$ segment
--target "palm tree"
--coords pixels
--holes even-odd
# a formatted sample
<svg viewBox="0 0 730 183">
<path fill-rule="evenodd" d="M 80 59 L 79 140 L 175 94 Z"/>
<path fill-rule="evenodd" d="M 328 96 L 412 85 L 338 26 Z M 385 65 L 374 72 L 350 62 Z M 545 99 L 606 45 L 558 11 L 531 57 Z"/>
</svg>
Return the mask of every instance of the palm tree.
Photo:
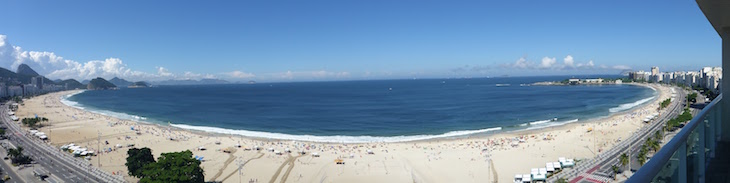
<svg viewBox="0 0 730 183">
<path fill-rule="evenodd" d="M 662 139 L 663 134 L 661 132 L 663 131 L 656 131 L 654 137 L 654 138 L 658 140 L 661 139 Z"/>
<path fill-rule="evenodd" d="M 18 157 L 22 155 L 23 148 L 21 147 L 17 147 L 19 148 L 12 148 L 8 150 L 8 155 L 13 158 Z"/>
<path fill-rule="evenodd" d="M 657 141 L 652 141 L 654 142 L 650 144 L 650 146 L 654 151 L 655 152 L 659 152 L 657 151 L 661 148 L 659 142 Z"/>
<path fill-rule="evenodd" d="M 626 166 L 629 162 L 629 156 L 625 153 L 623 153 L 619 158 L 620 162 L 622 166 Z"/>
</svg>

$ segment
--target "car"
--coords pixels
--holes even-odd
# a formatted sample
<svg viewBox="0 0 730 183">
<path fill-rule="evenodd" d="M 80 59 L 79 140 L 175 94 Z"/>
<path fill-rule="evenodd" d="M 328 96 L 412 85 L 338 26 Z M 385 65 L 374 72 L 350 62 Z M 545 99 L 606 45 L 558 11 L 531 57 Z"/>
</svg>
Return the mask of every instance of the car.
<svg viewBox="0 0 730 183">
<path fill-rule="evenodd" d="M 7 157 L 2 158 L 5 160 L 8 160 L 10 158 L 6 156 Z"/>
</svg>

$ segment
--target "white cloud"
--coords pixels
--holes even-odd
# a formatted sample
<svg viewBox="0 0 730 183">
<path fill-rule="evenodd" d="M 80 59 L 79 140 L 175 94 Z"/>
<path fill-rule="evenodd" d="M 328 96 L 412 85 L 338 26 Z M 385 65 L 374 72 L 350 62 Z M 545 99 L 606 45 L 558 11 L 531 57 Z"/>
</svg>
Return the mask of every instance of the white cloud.
<svg viewBox="0 0 730 183">
<path fill-rule="evenodd" d="M 255 77 L 255 75 L 251 73 L 248 73 L 240 71 L 233 71 L 225 74 L 229 76 L 230 77 L 240 79 L 251 78 Z"/>
<path fill-rule="evenodd" d="M 163 67 L 157 67 L 158 69 L 158 75 L 164 77 L 172 77 L 175 75 L 173 74 L 167 69 Z"/>
<path fill-rule="evenodd" d="M 288 72 L 269 74 L 275 78 L 292 80 L 293 79 L 304 80 L 311 79 L 315 79 L 338 78 L 349 78 L 351 74 L 348 72 L 334 72 L 322 70 L 318 71 L 286 71 Z"/>
<path fill-rule="evenodd" d="M 572 56 L 571 55 L 567 55 L 563 60 L 564 60 L 564 66 L 569 68 L 573 68 L 574 66 L 574 60 Z"/>
<path fill-rule="evenodd" d="M 66 59 L 52 52 L 24 51 L 21 47 L 12 45 L 8 40 L 6 35 L 0 35 L 0 66 L 14 71 L 20 64 L 27 64 L 37 72 L 50 78 L 57 79 L 67 79 L 72 78 L 81 80 L 99 77 L 109 78 L 114 77 L 121 77 L 126 79 L 137 80 L 154 79 L 160 76 L 139 71 L 132 70 L 118 58 L 109 58 L 102 60 L 96 60 L 88 61 L 83 63 Z"/>
<path fill-rule="evenodd" d="M 541 66 L 539 67 L 544 69 L 554 67 L 552 66 L 556 63 L 556 59 L 555 57 L 551 58 L 547 57 L 543 57 L 540 65 Z"/>
<path fill-rule="evenodd" d="M 526 57 L 520 57 L 513 65 L 513 67 L 523 69 L 532 68 L 532 63 L 527 61 L 525 58 Z"/>
<path fill-rule="evenodd" d="M 631 68 L 631 67 L 624 65 L 616 65 L 612 67 L 612 69 L 623 70 L 630 70 Z"/>
</svg>

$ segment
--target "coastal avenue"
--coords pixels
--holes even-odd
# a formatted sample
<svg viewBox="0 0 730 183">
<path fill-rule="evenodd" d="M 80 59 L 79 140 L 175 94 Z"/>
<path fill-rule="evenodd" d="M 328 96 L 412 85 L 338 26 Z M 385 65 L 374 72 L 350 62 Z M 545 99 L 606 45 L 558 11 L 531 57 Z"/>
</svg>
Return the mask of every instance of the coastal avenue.
<svg viewBox="0 0 730 183">
<path fill-rule="evenodd" d="M 607 175 L 611 174 L 611 166 L 619 164 L 619 158 L 621 154 L 625 153 L 630 156 L 632 166 L 638 164 L 635 155 L 641 150 L 641 145 L 650 135 L 654 134 L 657 130 L 661 130 L 664 125 L 669 120 L 676 117 L 683 112 L 683 109 L 686 104 L 684 97 L 686 94 L 683 88 L 674 88 L 677 93 L 676 98 L 669 107 L 670 110 L 666 113 L 660 114 L 659 120 L 655 120 L 651 123 L 642 127 L 639 131 L 635 132 L 632 136 L 616 145 L 612 148 L 600 154 L 594 158 L 583 162 L 583 163 L 568 171 L 563 172 L 550 178 L 547 182 L 553 182 L 557 181 L 557 178 L 565 178 L 572 183 L 581 182 L 597 182 L 608 181 Z"/>
<path fill-rule="evenodd" d="M 88 162 L 70 156 L 70 154 L 60 151 L 60 149 L 50 146 L 36 138 L 32 138 L 24 131 L 20 127 L 17 123 L 12 121 L 7 113 L 7 109 L 0 109 L 0 118 L 7 128 L 8 140 L 15 146 L 20 146 L 24 148 L 23 152 L 34 160 L 35 164 L 32 166 L 39 166 L 45 168 L 49 173 L 51 181 L 60 182 L 124 182 L 121 178 L 115 177 L 94 167 L 90 166 Z M 3 167 L 8 172 L 13 171 Z M 25 180 L 33 182 L 39 179 L 33 180 Z"/>
</svg>

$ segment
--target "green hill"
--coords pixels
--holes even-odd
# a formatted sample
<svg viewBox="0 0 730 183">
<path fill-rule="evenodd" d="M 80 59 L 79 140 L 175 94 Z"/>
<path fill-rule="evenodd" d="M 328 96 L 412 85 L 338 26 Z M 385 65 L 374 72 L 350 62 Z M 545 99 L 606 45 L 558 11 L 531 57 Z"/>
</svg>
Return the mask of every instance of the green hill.
<svg viewBox="0 0 730 183">
<path fill-rule="evenodd" d="M 68 84 L 68 89 L 84 89 L 88 86 L 82 84 L 76 80 L 74 79 L 69 79 L 58 82 L 57 84 L 65 86 Z"/>
<path fill-rule="evenodd" d="M 93 79 L 92 79 L 87 86 L 87 89 L 94 90 L 100 90 L 113 89 L 117 88 L 117 86 L 104 79 L 100 77 L 97 78 Z"/>
</svg>

